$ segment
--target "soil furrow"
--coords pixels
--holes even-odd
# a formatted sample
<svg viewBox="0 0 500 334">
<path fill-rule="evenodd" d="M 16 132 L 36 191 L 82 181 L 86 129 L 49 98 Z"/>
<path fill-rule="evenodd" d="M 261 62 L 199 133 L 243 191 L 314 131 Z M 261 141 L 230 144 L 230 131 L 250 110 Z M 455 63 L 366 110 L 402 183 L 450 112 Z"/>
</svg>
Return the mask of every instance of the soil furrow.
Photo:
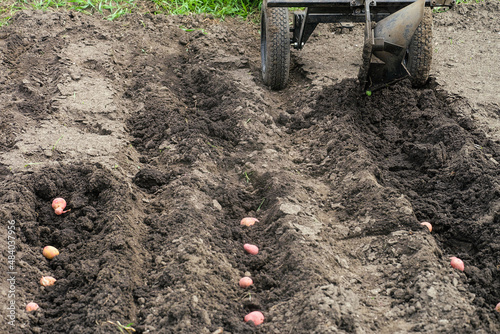
<svg viewBox="0 0 500 334">
<path fill-rule="evenodd" d="M 434 62 L 430 82 L 422 89 L 413 89 L 408 79 L 368 96 L 359 94 L 355 78 L 361 61 L 362 25 L 347 30 L 333 24 L 319 26 L 302 52 L 292 50 L 290 85 L 278 93 L 267 89 L 260 78 L 259 27 L 253 22 L 228 18 L 222 22 L 209 16 L 130 15 L 112 23 L 73 12 L 20 11 L 1 32 L 0 91 L 0 199 L 0 218 L 5 226 L 15 224 L 15 294 L 11 294 L 13 281 L 2 280 L 0 296 L 15 305 L 14 326 L 3 320 L 0 331 L 12 333 L 119 333 L 119 325 L 132 323 L 137 333 L 499 333 L 500 314 L 493 309 L 500 300 L 499 271 L 500 144 L 498 118 L 498 97 L 494 94 L 495 56 L 498 52 L 498 27 L 491 23 L 499 9 L 498 2 L 486 1 L 434 15 Z M 56 197 L 65 197 L 71 211 L 57 217 L 49 204 Z M 264 312 L 265 322 L 258 326 L 242 321 L 245 314 L 255 310 Z M 40 250 L 49 243 L 62 253 L 49 262 Z M 450 267 L 449 257 L 457 256 L 465 262 L 464 272 Z M 255 284 L 245 290 L 238 286 L 239 278 L 250 275 Z M 259 254 L 250 256 L 242 249 L 245 242 L 259 246 Z M 55 286 L 40 287 L 41 275 L 55 276 Z M 260 221 L 250 227 L 239 225 L 243 217 L 255 217 Z M 39 311 L 28 313 L 23 310 L 30 300 L 39 303 Z M 5 237 L 0 244 L 5 255 L 11 245 Z M 432 233 L 420 222 L 432 222 Z M 9 262 L 3 261 L 1 269 L 8 273 Z"/>
</svg>

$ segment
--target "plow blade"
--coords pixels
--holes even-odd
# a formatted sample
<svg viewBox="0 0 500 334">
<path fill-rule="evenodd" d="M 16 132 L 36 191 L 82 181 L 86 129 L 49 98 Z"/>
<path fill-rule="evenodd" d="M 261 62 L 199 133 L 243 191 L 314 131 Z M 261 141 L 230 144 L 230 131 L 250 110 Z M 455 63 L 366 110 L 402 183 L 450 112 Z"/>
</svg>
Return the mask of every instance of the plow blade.
<svg viewBox="0 0 500 334">
<path fill-rule="evenodd" d="M 363 54 L 363 63 L 358 77 L 362 88 L 368 91 L 373 91 L 384 87 L 408 76 L 409 73 L 403 62 L 408 48 L 413 36 L 423 17 L 425 5 L 425 0 L 418 0 L 374 24 L 370 21 L 370 15 L 369 0 L 366 0 L 365 10 L 366 14 L 365 40 Z"/>
</svg>

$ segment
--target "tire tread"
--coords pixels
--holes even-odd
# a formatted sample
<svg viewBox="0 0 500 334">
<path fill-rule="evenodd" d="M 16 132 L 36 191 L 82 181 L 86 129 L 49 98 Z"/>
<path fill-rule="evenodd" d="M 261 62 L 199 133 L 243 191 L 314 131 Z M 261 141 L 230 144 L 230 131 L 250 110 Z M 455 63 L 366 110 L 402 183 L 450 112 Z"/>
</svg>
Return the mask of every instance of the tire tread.
<svg viewBox="0 0 500 334">
<path fill-rule="evenodd" d="M 410 80 L 414 87 L 421 87 L 427 82 L 429 77 L 432 59 L 432 12 L 430 8 L 426 7 L 424 10 L 424 15 L 420 24 L 417 28 L 409 46 L 409 52 L 407 64 L 407 68 L 410 74 Z"/>
<path fill-rule="evenodd" d="M 277 8 L 263 8 L 266 12 L 261 19 L 267 19 L 266 24 L 266 55 L 265 59 L 266 63 L 266 70 L 262 72 L 264 83 L 274 90 L 280 90 L 286 87 L 289 75 L 290 63 L 290 44 L 289 35 L 288 8 L 279 7 Z"/>
</svg>

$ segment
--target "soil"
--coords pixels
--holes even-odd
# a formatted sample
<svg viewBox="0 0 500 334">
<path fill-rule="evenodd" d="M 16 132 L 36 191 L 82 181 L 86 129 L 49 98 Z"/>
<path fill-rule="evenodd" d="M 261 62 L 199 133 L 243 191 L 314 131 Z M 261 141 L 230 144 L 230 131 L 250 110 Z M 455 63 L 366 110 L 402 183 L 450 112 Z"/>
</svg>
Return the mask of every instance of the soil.
<svg viewBox="0 0 500 334">
<path fill-rule="evenodd" d="M 0 183 L 0 218 L 3 228 L 0 296 L 3 302 L 0 331 L 11 333 L 119 333 L 118 323 L 131 325 L 139 333 L 500 333 L 500 313 L 493 310 L 500 300 L 500 109 L 498 57 L 500 53 L 500 1 L 456 5 L 451 11 L 434 14 L 434 55 L 430 82 L 417 90 L 406 79 L 369 97 L 359 94 L 356 78 L 361 62 L 363 26 L 348 29 L 333 25 L 320 25 L 302 51 L 293 50 L 289 87 L 279 92 L 270 91 L 261 83 L 259 24 L 239 19 L 218 20 L 208 16 L 127 15 L 114 23 L 74 12 L 20 11 L 7 27 L 0 28 Z M 57 217 L 50 205 L 55 196 L 65 198 L 71 211 Z M 258 326 L 242 321 L 246 313 L 262 310 L 266 322 Z M 8 263 L 8 226 L 15 226 L 15 260 Z M 57 246 L 61 254 L 50 261 L 41 256 L 45 245 Z M 463 272 L 450 267 L 450 256 L 460 257 L 466 265 Z M 239 278 L 249 274 L 255 282 L 248 290 L 238 287 Z M 54 286 L 40 287 L 39 279 L 47 274 L 58 279 Z M 261 250 L 256 256 L 244 253 L 243 243 L 256 244 Z M 241 218 L 254 216 L 260 221 L 250 227 L 240 225 Z M 33 300 L 41 309 L 27 314 L 23 308 Z M 11 311 L 6 308 L 13 301 L 16 320 L 9 325 Z M 420 224 L 424 221 L 432 222 L 432 232 Z"/>
</svg>

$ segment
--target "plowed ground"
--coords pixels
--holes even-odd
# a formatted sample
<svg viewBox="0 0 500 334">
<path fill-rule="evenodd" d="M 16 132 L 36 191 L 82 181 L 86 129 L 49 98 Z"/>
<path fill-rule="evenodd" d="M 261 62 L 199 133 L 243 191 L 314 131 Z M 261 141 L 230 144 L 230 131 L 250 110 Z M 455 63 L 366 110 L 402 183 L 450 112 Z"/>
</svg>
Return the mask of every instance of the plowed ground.
<svg viewBox="0 0 500 334">
<path fill-rule="evenodd" d="M 415 90 L 406 80 L 367 97 L 359 94 L 355 78 L 361 61 L 362 25 L 349 31 L 333 25 L 320 26 L 303 51 L 292 51 L 292 79 L 285 91 L 269 92 L 260 79 L 259 25 L 236 19 L 221 21 L 206 16 L 168 17 L 161 15 L 131 15 L 113 23 L 71 12 L 20 12 L 0 33 L 0 219 L 2 226 L 1 298 L 3 302 L 1 332 L 16 333 L 118 333 L 115 323 L 132 324 L 138 333 L 266 333 L 500 333 L 500 314 L 493 309 L 500 300 L 500 114 L 498 58 L 500 46 L 500 1 L 486 1 L 479 4 L 457 6 L 449 12 L 434 15 L 434 62 L 429 85 Z M 9 268 L 7 226 L 15 226 L 15 264 Z M 54 197 L 65 197 L 71 211 L 57 217 L 50 206 Z M 261 310 L 267 319 L 258 328 L 242 320 L 252 310 Z M 49 262 L 40 253 L 45 245 L 57 246 L 61 254 Z M 456 256 L 465 262 L 465 272 L 451 268 L 449 257 Z M 42 288 L 38 280 L 46 274 L 58 279 L 54 286 Z M 245 290 L 238 286 L 239 278 L 250 274 L 255 285 Z M 248 215 L 260 219 L 253 227 L 240 227 L 240 220 Z M 260 253 L 252 257 L 242 250 L 245 243 L 258 245 Z M 32 300 L 40 305 L 38 312 L 26 313 L 23 307 Z M 14 300 L 15 320 L 11 325 L 7 307 Z M 15 295 L 10 297 L 12 282 L 7 275 L 15 275 Z M 432 233 L 419 223 L 432 222 Z"/>
</svg>

